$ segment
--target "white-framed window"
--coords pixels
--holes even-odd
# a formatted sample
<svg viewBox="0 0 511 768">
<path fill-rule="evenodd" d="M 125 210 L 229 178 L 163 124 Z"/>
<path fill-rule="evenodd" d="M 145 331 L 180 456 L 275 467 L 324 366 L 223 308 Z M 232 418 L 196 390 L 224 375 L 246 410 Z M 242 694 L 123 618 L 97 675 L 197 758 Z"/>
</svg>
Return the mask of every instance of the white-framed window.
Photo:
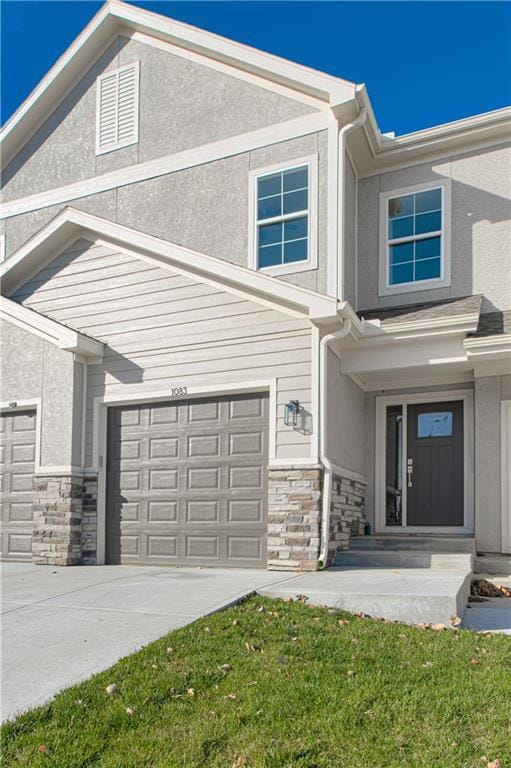
<svg viewBox="0 0 511 768">
<path fill-rule="evenodd" d="M 254 269 L 275 274 L 285 274 L 317 268 L 317 250 L 316 241 L 317 219 L 317 156 L 302 159 L 252 171 L 250 175 L 250 193 L 249 197 L 250 213 L 250 232 L 249 243 L 252 265 Z"/>
<path fill-rule="evenodd" d="M 437 183 L 433 182 L 386 192 L 380 194 L 380 295 L 417 291 L 450 285 L 450 180 L 442 180 Z"/>
<path fill-rule="evenodd" d="M 139 84 L 140 62 L 137 61 L 99 76 L 96 83 L 96 155 L 103 154 L 138 142 L 139 104 Z"/>
</svg>

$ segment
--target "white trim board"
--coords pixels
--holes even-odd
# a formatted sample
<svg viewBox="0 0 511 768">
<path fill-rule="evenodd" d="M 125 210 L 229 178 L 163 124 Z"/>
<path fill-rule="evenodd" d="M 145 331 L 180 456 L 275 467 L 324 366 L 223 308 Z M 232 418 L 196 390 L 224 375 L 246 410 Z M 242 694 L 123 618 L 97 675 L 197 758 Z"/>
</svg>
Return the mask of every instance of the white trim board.
<svg viewBox="0 0 511 768">
<path fill-rule="evenodd" d="M 159 266 L 212 284 L 224 290 L 238 293 L 255 302 L 270 302 L 278 310 L 296 317 L 301 316 L 319 322 L 326 318 L 336 319 L 337 304 L 335 299 L 291 284 L 276 280 L 272 277 L 168 242 L 141 232 L 68 207 L 60 213 L 42 230 L 17 251 L 0 269 L 4 291 L 11 293 L 80 236 L 93 241 L 99 238 L 106 241 L 114 248 L 127 249 Z"/>
<path fill-rule="evenodd" d="M 195 167 L 249 152 L 257 149 L 326 130 L 328 126 L 328 117 L 326 113 L 320 112 L 297 118 L 228 138 L 184 150 L 180 152 L 129 166 L 43 192 L 4 202 L 0 211 L 0 220 L 82 198 Z"/>
<path fill-rule="evenodd" d="M 42 338 L 64 350 L 72 352 L 94 362 L 101 362 L 103 358 L 104 344 L 88 336 L 63 325 L 58 322 L 3 296 L 0 296 L 0 318 Z"/>
<path fill-rule="evenodd" d="M 511 554 L 511 400 L 505 400 L 501 402 L 501 505 L 502 515 L 501 520 L 502 542 L 501 549 L 503 553 Z"/>
<path fill-rule="evenodd" d="M 474 432 L 474 391 L 466 390 L 451 390 L 376 397 L 375 450 L 375 533 L 421 533 L 425 534 L 438 533 L 474 534 L 474 512 L 475 441 Z M 385 434 L 386 422 L 385 417 L 387 405 L 402 405 L 440 402 L 463 401 L 464 453 L 464 526 L 386 526 L 386 483 Z M 406 470 L 406 440 L 403 440 L 403 476 Z M 403 408 L 403 434 L 406 435 L 407 426 L 406 417 L 406 408 Z M 403 494 L 403 505 L 406 512 L 406 494 Z M 406 487 L 404 475 L 402 487 Z"/>
<path fill-rule="evenodd" d="M 295 93 L 295 97 L 299 102 L 302 94 L 334 105 L 354 98 L 355 87 L 353 83 L 326 74 L 219 36 L 162 15 L 157 14 L 120 2 L 111 2 L 104 5 L 4 126 L 0 134 L 4 163 L 9 162 L 16 152 L 38 128 L 46 117 L 58 106 L 105 47 L 127 28 L 176 45 L 182 49 L 192 51 L 237 69 L 241 78 L 248 73 L 290 89 Z"/>
</svg>

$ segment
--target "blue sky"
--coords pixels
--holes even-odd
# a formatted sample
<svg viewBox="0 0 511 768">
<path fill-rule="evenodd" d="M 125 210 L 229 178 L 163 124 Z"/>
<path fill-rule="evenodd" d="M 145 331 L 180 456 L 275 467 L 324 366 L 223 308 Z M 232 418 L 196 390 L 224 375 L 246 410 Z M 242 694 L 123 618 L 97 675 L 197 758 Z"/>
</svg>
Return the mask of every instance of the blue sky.
<svg viewBox="0 0 511 768">
<path fill-rule="evenodd" d="M 167 15 L 349 80 L 366 83 L 381 130 L 400 134 L 498 108 L 511 103 L 511 2 L 298 2 L 291 0 L 287 2 L 198 2 L 137 2 L 139 6 Z M 1 52 L 2 122 L 6 121 L 102 4 L 85 0 L 69 2 L 1 0 L 2 39 Z"/>
</svg>

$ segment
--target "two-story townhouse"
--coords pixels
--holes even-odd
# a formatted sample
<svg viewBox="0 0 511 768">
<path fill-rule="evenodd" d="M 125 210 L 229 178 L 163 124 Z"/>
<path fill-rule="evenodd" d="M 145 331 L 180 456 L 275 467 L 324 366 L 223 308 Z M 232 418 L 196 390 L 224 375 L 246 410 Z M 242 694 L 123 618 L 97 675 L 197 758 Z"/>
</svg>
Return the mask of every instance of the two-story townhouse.
<svg viewBox="0 0 511 768">
<path fill-rule="evenodd" d="M 116 0 L 105 5 L 8 122 L 1 133 L 3 170 L 2 243 L 2 556 L 44 564 L 111 563 L 214 565 L 314 570 L 333 561 L 354 535 L 464 536 L 485 552 L 511 552 L 511 111 L 505 109 L 396 138 L 380 132 L 364 87 L 307 68 Z"/>
</svg>

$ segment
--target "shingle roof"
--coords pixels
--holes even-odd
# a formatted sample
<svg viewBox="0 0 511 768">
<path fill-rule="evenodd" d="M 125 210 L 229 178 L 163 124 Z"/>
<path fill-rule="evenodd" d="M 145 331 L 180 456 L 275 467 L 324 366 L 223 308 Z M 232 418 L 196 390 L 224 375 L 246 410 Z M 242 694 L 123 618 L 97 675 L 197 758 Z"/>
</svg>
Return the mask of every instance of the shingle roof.
<svg viewBox="0 0 511 768">
<path fill-rule="evenodd" d="M 511 310 L 508 311 L 496 312 L 481 314 L 479 320 L 478 326 L 475 332 L 470 336 L 480 337 L 507 334 L 511 334 Z"/>
<path fill-rule="evenodd" d="M 358 311 L 359 317 L 368 320 L 379 319 L 382 324 L 386 326 L 398 323 L 452 317 L 468 314 L 475 314 L 480 312 L 482 298 L 481 294 L 466 297 L 433 302 L 428 302 L 392 307 Z"/>
</svg>

